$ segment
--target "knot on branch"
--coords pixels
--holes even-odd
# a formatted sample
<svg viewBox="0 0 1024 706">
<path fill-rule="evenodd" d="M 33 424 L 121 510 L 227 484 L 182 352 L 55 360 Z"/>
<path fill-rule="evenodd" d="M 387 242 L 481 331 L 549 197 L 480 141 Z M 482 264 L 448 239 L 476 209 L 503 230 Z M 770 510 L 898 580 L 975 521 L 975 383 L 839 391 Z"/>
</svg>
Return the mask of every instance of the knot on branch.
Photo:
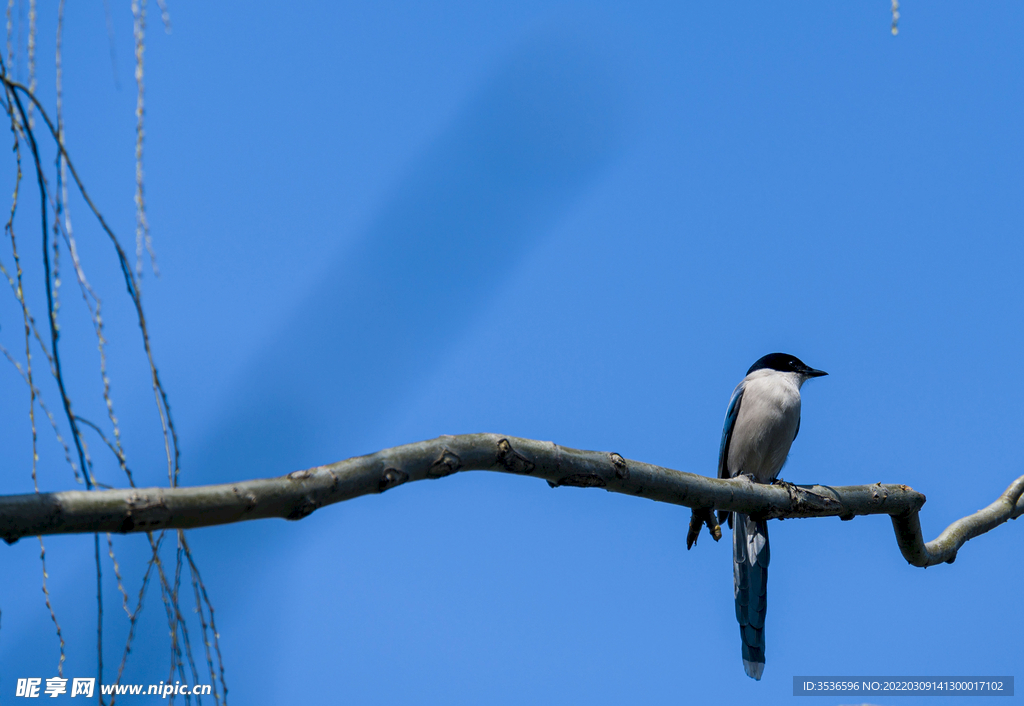
<svg viewBox="0 0 1024 706">
<path fill-rule="evenodd" d="M 244 492 L 237 486 L 233 486 L 232 491 L 235 497 L 239 499 L 240 501 L 245 503 L 244 511 L 248 512 L 255 508 L 258 502 L 255 494 L 251 491 Z"/>
<path fill-rule="evenodd" d="M 609 454 L 611 462 L 615 469 L 616 475 L 620 480 L 629 480 L 630 474 L 627 463 L 623 457 L 617 453 L 614 452 Z"/>
<path fill-rule="evenodd" d="M 524 475 L 531 474 L 536 465 L 530 461 L 513 449 L 510 443 L 507 439 L 501 439 L 498 443 L 498 462 L 509 472 Z"/>
<path fill-rule="evenodd" d="M 394 468 L 386 468 L 379 481 L 377 490 L 381 493 L 391 488 L 405 483 L 409 478 L 408 473 Z"/>
<path fill-rule="evenodd" d="M 426 474 L 427 478 L 432 479 L 436 479 L 444 477 L 456 472 L 461 468 L 462 464 L 460 457 L 445 447 L 441 454 L 431 465 Z"/>
</svg>

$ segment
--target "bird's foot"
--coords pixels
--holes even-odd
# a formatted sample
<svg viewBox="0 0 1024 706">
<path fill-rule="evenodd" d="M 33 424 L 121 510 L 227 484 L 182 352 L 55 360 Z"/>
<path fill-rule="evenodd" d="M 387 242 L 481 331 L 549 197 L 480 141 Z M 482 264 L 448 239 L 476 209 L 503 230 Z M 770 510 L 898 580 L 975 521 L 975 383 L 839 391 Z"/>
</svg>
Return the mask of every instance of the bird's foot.
<svg viewBox="0 0 1024 706">
<path fill-rule="evenodd" d="M 716 542 L 721 539 L 722 533 L 718 522 L 716 521 L 714 511 L 710 508 L 696 508 L 692 510 L 690 525 L 686 538 L 688 551 L 695 544 L 703 526 L 706 525 L 712 537 Z"/>
</svg>

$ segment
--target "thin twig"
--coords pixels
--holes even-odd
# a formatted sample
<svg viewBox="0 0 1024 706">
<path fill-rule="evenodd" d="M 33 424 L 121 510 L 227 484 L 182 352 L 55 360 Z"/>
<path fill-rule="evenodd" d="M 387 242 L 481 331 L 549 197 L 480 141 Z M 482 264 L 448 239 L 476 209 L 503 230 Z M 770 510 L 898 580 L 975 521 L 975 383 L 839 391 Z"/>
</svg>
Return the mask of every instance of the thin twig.
<svg viewBox="0 0 1024 706">
<path fill-rule="evenodd" d="M 56 378 L 66 416 L 72 431 L 72 439 L 75 443 L 87 488 L 91 489 L 92 485 L 80 434 L 71 407 L 71 401 L 66 389 L 62 372 L 58 345 L 59 333 L 54 306 L 47 224 L 47 196 L 46 181 L 38 148 L 25 107 L 14 87 L 21 84 L 14 84 L 8 79 L 5 66 L 0 63 L 0 74 L 6 87 L 9 98 L 18 111 L 23 129 L 33 156 L 40 196 L 40 208 L 44 272 L 51 337 L 51 351 L 56 371 Z M 42 111 L 31 90 L 20 87 L 26 93 Z"/>
<path fill-rule="evenodd" d="M 55 611 L 51 602 L 51 597 L 48 588 L 48 581 L 49 575 L 46 567 L 45 552 L 45 548 L 42 537 L 38 537 L 40 545 L 40 558 L 42 569 L 42 588 L 45 598 L 45 604 L 49 612 L 52 622 L 54 623 L 59 643 L 59 649 L 58 676 L 63 677 L 63 665 L 66 660 L 65 645 L 61 627 L 58 621 Z"/>
<path fill-rule="evenodd" d="M 221 699 L 217 689 L 216 680 L 217 680 L 210 652 L 210 643 L 208 633 L 208 628 L 203 608 L 204 604 L 209 614 L 209 631 L 213 634 L 214 647 L 218 660 L 222 692 L 225 706 L 226 702 L 227 689 L 225 680 L 224 667 L 219 644 L 219 634 L 216 629 L 214 617 L 214 609 L 209 599 L 206 588 L 183 532 L 181 534 L 181 540 L 190 568 L 197 609 L 200 619 L 207 660 L 215 701 L 219 706 Z"/>
<path fill-rule="evenodd" d="M 172 476 L 172 486 L 177 484 L 180 471 L 180 450 L 175 426 L 171 414 L 168 396 L 162 384 L 156 367 L 145 317 L 142 307 L 141 296 L 133 273 L 127 257 L 116 236 L 90 197 L 51 119 L 36 97 L 24 85 L 12 80 L 4 71 L 0 76 L 9 89 L 8 93 L 16 98 L 19 92 L 34 103 L 56 143 L 59 151 L 63 155 L 69 171 L 86 203 L 115 248 L 127 289 L 135 307 L 144 347 L 147 357 L 163 433 L 169 471 Z M 4 68 L 0 62 L 0 69 Z"/>
</svg>

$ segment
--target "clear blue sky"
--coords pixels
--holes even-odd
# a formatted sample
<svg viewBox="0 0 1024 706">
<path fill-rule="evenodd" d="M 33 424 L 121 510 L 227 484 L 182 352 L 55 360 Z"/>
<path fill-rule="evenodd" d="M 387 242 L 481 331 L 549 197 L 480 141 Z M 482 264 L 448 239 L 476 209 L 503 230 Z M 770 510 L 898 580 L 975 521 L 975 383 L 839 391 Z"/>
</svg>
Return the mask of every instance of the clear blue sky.
<svg viewBox="0 0 1024 706">
<path fill-rule="evenodd" d="M 487 431 L 544 439 L 714 476 L 728 395 L 756 357 L 782 349 L 831 374 L 804 387 L 803 428 L 782 476 L 795 483 L 907 483 L 928 496 L 921 520 L 929 540 L 953 520 L 988 504 L 1024 469 L 1020 459 L 1024 222 L 1024 9 L 1019 3 L 904 3 L 899 37 L 890 36 L 887 1 L 801 4 L 516 2 L 204 4 L 170 2 L 173 32 L 166 36 L 151 2 L 147 53 L 147 200 L 161 277 L 143 280 L 156 353 L 181 434 L 184 485 L 268 476 L 443 434 Z M 954 566 L 914 569 L 901 558 L 886 517 L 773 522 L 765 678 L 759 683 L 744 677 L 733 607 L 729 541 L 684 549 L 688 510 L 599 491 L 549 487 L 541 481 L 481 473 L 416 484 L 320 510 L 302 522 L 264 521 L 189 533 L 214 603 L 232 704 L 455 704 L 790 703 L 793 675 L 1021 675 L 1021 523 L 1012 523 L 967 544 Z M 125 241 L 132 240 L 134 100 L 130 14 L 121 0 L 114 9 L 116 65 L 113 69 L 101 5 L 69 4 L 64 38 L 68 144 L 93 194 Z M 114 395 L 139 483 L 167 482 L 131 316 L 106 245 L 75 202 L 76 231 L 107 310 Z M 37 540 L 0 549 L 0 700 L 9 700 L 18 676 L 55 676 L 57 641 L 41 593 Z M 95 665 L 95 592 L 91 537 L 46 539 L 51 595 L 69 646 L 65 676 L 87 676 Z M 0 371 L 4 492 L 31 492 L 25 393 L 7 364 Z M 152 586 L 126 680 L 151 683 L 167 677 L 166 614 Z M 120 658 L 126 623 L 109 563 L 104 566 L 108 679 Z M 143 538 L 114 538 L 132 602 L 145 564 Z M 95 405 L 95 347 L 83 337 L 74 368 L 82 406 Z M 46 491 L 75 487 L 59 453 L 47 446 L 39 475 Z M 16 351 L 20 314 L 4 301 L 0 339 Z M 88 330 L 65 285 L 68 340 Z M 52 8 L 42 9 L 40 55 L 52 56 Z M 52 105 L 52 57 L 40 62 L 41 95 Z M 27 210 L 20 225 L 27 244 L 36 216 Z"/>
</svg>

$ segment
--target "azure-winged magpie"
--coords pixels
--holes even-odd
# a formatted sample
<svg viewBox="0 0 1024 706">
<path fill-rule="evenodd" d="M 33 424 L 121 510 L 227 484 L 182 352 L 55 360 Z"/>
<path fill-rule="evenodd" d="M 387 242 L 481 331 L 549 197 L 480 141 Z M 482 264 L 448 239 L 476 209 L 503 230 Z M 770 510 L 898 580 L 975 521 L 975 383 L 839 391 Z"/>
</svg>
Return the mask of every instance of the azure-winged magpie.
<svg viewBox="0 0 1024 706">
<path fill-rule="evenodd" d="M 772 353 L 757 360 L 733 392 L 727 412 L 720 447 L 719 478 L 729 478 L 746 475 L 756 482 L 771 483 L 777 478 L 800 428 L 801 386 L 807 379 L 827 375 L 824 371 L 812 369 L 793 355 Z M 748 676 L 760 680 L 765 662 L 764 624 L 766 613 L 766 593 L 769 549 L 767 523 L 743 514 L 719 511 L 719 523 L 728 518 L 733 534 L 734 587 L 736 614 L 740 628 L 744 670 Z"/>
</svg>

